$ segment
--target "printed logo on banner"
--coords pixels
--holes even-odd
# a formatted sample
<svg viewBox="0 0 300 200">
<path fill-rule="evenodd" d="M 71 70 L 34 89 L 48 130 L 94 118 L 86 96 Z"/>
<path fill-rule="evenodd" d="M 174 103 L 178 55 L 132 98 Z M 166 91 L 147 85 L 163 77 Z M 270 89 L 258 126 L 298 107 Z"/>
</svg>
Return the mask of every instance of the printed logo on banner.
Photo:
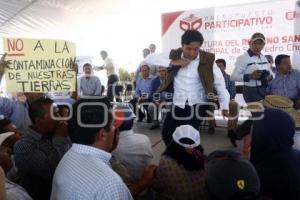
<svg viewBox="0 0 300 200">
<path fill-rule="evenodd" d="M 190 15 L 190 16 L 181 20 L 180 21 L 179 25 L 181 30 L 183 31 L 192 30 L 197 30 L 201 28 L 202 26 L 202 18 L 198 17 L 197 17 L 193 14 Z"/>
<path fill-rule="evenodd" d="M 290 12 L 286 12 L 285 16 L 287 20 L 293 20 L 299 17 L 300 17 L 300 12 L 292 11 L 288 11 Z"/>
</svg>

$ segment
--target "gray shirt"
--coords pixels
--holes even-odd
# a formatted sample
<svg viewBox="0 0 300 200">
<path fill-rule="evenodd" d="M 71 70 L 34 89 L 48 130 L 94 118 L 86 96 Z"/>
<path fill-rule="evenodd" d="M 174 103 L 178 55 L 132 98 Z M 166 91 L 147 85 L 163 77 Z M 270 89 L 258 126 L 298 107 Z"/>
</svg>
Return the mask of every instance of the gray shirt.
<svg viewBox="0 0 300 200">
<path fill-rule="evenodd" d="M 101 83 L 98 77 L 92 75 L 92 76 L 89 77 L 83 76 L 79 78 L 79 82 L 80 94 L 83 96 L 100 96 L 101 94 Z"/>
</svg>

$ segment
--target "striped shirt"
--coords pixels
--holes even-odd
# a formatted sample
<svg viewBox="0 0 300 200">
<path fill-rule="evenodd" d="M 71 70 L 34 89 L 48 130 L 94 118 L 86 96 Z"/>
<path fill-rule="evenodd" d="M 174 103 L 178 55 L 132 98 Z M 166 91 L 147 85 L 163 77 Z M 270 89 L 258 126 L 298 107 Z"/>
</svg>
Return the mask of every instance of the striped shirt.
<svg viewBox="0 0 300 200">
<path fill-rule="evenodd" d="M 249 78 L 250 74 L 256 70 L 265 70 L 269 71 L 272 76 L 274 74 L 273 73 L 267 60 L 266 57 L 261 54 L 260 56 L 255 55 L 250 49 L 249 50 L 237 58 L 235 65 L 235 67 L 231 75 L 231 80 L 239 82 L 244 82 L 244 85 L 250 87 L 254 87 L 261 86 L 261 81 L 257 80 L 250 80 Z"/>
<path fill-rule="evenodd" d="M 132 199 L 132 197 L 126 186 L 118 175 L 112 170 L 109 162 L 111 158 L 111 154 L 100 149 L 85 145 L 73 144 L 70 150 L 65 155 L 59 164 L 55 172 L 52 189 L 51 200 L 69 200 L 73 199 L 80 200 L 88 200 L 92 199 L 97 200 L 123 200 Z"/>
</svg>

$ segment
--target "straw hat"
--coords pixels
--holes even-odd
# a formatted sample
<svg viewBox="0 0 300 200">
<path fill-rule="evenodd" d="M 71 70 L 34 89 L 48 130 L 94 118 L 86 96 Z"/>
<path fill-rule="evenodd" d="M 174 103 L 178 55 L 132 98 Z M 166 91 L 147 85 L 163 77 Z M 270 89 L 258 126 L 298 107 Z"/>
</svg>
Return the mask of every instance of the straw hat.
<svg viewBox="0 0 300 200">
<path fill-rule="evenodd" d="M 293 101 L 286 97 L 282 96 L 272 95 L 267 95 L 264 100 L 261 101 L 264 107 L 267 108 L 272 108 L 279 109 L 288 113 L 289 113 L 294 120 L 297 128 L 300 128 L 300 113 L 295 110 L 293 106 L 294 105 Z"/>
</svg>

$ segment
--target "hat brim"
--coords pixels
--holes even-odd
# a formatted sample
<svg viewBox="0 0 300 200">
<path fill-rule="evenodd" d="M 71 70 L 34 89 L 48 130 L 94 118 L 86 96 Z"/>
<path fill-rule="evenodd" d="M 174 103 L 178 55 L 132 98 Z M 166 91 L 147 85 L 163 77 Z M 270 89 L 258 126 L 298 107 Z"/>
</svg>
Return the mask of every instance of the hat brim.
<svg viewBox="0 0 300 200">
<path fill-rule="evenodd" d="M 259 40 L 262 40 L 265 44 L 265 39 L 260 37 L 256 38 L 251 39 L 252 42 Z"/>
</svg>

